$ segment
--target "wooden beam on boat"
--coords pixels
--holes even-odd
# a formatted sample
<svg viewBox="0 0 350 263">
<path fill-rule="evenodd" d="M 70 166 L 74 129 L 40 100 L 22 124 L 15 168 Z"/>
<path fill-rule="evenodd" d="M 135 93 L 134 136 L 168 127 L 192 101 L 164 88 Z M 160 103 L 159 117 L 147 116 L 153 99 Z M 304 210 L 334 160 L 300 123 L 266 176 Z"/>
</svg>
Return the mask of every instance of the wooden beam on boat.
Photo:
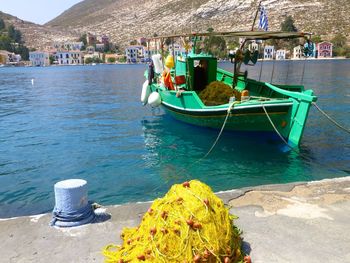
<svg viewBox="0 0 350 263">
<path fill-rule="evenodd" d="M 257 40 L 278 39 L 282 39 L 301 38 L 310 37 L 313 33 L 303 32 L 294 32 L 272 31 L 270 32 L 266 31 L 234 31 L 230 32 L 211 32 L 193 33 L 189 33 L 159 36 L 148 38 L 148 40 L 162 39 L 169 38 L 189 37 L 202 36 L 214 36 L 235 37 L 240 37 L 245 38 L 249 40 Z"/>
</svg>

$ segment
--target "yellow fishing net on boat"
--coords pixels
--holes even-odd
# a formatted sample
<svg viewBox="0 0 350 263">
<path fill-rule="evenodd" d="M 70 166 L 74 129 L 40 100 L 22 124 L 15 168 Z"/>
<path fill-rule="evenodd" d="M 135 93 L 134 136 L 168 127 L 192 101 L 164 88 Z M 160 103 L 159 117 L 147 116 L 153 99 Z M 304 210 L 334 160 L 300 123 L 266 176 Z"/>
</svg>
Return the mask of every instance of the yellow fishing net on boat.
<svg viewBox="0 0 350 263">
<path fill-rule="evenodd" d="M 234 96 L 234 90 L 228 85 L 222 82 L 216 81 L 214 81 L 207 85 L 206 88 L 199 93 L 199 96 L 205 105 L 210 106 L 220 105 L 228 103 L 230 98 Z"/>
<path fill-rule="evenodd" d="M 121 235 L 123 242 L 122 246 L 109 245 L 102 250 L 105 257 L 105 262 L 117 263 L 146 261 L 147 262 L 178 262 L 182 263 L 199 262 L 207 262 L 211 263 L 216 262 L 243 262 L 243 256 L 241 252 L 241 242 L 240 233 L 233 223 L 234 216 L 229 214 L 228 208 L 225 207 L 223 201 L 216 196 L 212 191 L 210 187 L 197 180 L 174 185 L 163 198 L 155 200 L 143 217 L 139 226 L 135 228 L 124 228 Z"/>
</svg>

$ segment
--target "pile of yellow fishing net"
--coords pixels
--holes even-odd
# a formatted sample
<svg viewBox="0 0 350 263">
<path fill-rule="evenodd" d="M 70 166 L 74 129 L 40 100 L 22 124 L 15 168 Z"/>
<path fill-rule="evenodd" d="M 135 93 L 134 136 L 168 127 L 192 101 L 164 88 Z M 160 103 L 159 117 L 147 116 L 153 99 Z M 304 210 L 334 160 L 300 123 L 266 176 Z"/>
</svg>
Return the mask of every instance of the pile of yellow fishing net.
<svg viewBox="0 0 350 263">
<path fill-rule="evenodd" d="M 123 229 L 122 238 L 124 242 L 122 246 L 110 245 L 104 248 L 103 253 L 105 257 L 105 262 L 114 262 L 118 263 L 129 262 L 138 262 L 142 261 L 151 262 L 178 262 L 182 263 L 199 262 L 232 262 L 243 262 L 243 256 L 241 252 L 241 240 L 239 231 L 233 224 L 234 216 L 230 215 L 222 200 L 217 197 L 212 191 L 210 187 L 196 180 L 181 184 L 173 185 L 169 191 L 163 198 L 155 200 L 152 205 L 143 217 L 141 224 L 135 228 L 127 228 Z"/>
</svg>

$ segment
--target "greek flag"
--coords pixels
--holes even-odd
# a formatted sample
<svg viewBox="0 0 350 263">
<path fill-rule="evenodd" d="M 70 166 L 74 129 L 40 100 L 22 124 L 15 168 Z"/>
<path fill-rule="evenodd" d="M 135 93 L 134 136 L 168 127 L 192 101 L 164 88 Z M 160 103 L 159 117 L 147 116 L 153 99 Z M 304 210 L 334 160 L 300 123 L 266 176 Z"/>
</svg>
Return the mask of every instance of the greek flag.
<svg viewBox="0 0 350 263">
<path fill-rule="evenodd" d="M 268 20 L 267 13 L 264 7 L 261 7 L 260 10 L 260 15 L 258 29 L 263 29 L 264 31 L 268 31 Z"/>
</svg>

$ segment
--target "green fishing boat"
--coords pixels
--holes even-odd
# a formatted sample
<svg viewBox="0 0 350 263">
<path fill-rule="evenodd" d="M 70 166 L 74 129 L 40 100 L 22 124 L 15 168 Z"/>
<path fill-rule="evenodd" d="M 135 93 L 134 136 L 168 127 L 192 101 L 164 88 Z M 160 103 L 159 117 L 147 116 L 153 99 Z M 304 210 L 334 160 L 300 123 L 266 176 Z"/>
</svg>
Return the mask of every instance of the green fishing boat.
<svg viewBox="0 0 350 263">
<path fill-rule="evenodd" d="M 271 39 L 308 38 L 310 34 L 295 32 L 263 32 L 245 31 L 243 32 L 214 32 L 199 34 L 193 34 L 161 37 L 161 39 L 183 37 L 192 38 L 193 43 L 191 52 L 177 56 L 173 61 L 167 59 L 164 64 L 169 67 L 163 67 L 163 56 L 159 55 L 152 57 L 153 62 L 145 73 L 146 80 L 142 88 L 141 101 L 145 104 L 149 104 L 153 107 L 162 106 L 166 112 L 181 121 L 195 125 L 213 128 L 238 131 L 271 132 L 277 133 L 289 146 L 296 147 L 300 144 L 311 104 L 317 100 L 312 90 L 307 90 L 301 85 L 280 85 L 251 79 L 247 71 L 241 72 L 240 68 L 241 64 L 254 65 L 258 59 L 258 51 L 251 51 L 246 47 L 250 41 L 260 41 Z M 234 65 L 232 72 L 219 68 L 217 58 L 209 54 L 197 53 L 195 49 L 197 37 L 207 37 L 210 36 L 222 36 L 239 37 L 245 39 L 239 49 L 230 56 Z M 214 93 L 214 101 L 206 96 Z M 221 99 L 215 101 L 215 96 Z"/>
</svg>

